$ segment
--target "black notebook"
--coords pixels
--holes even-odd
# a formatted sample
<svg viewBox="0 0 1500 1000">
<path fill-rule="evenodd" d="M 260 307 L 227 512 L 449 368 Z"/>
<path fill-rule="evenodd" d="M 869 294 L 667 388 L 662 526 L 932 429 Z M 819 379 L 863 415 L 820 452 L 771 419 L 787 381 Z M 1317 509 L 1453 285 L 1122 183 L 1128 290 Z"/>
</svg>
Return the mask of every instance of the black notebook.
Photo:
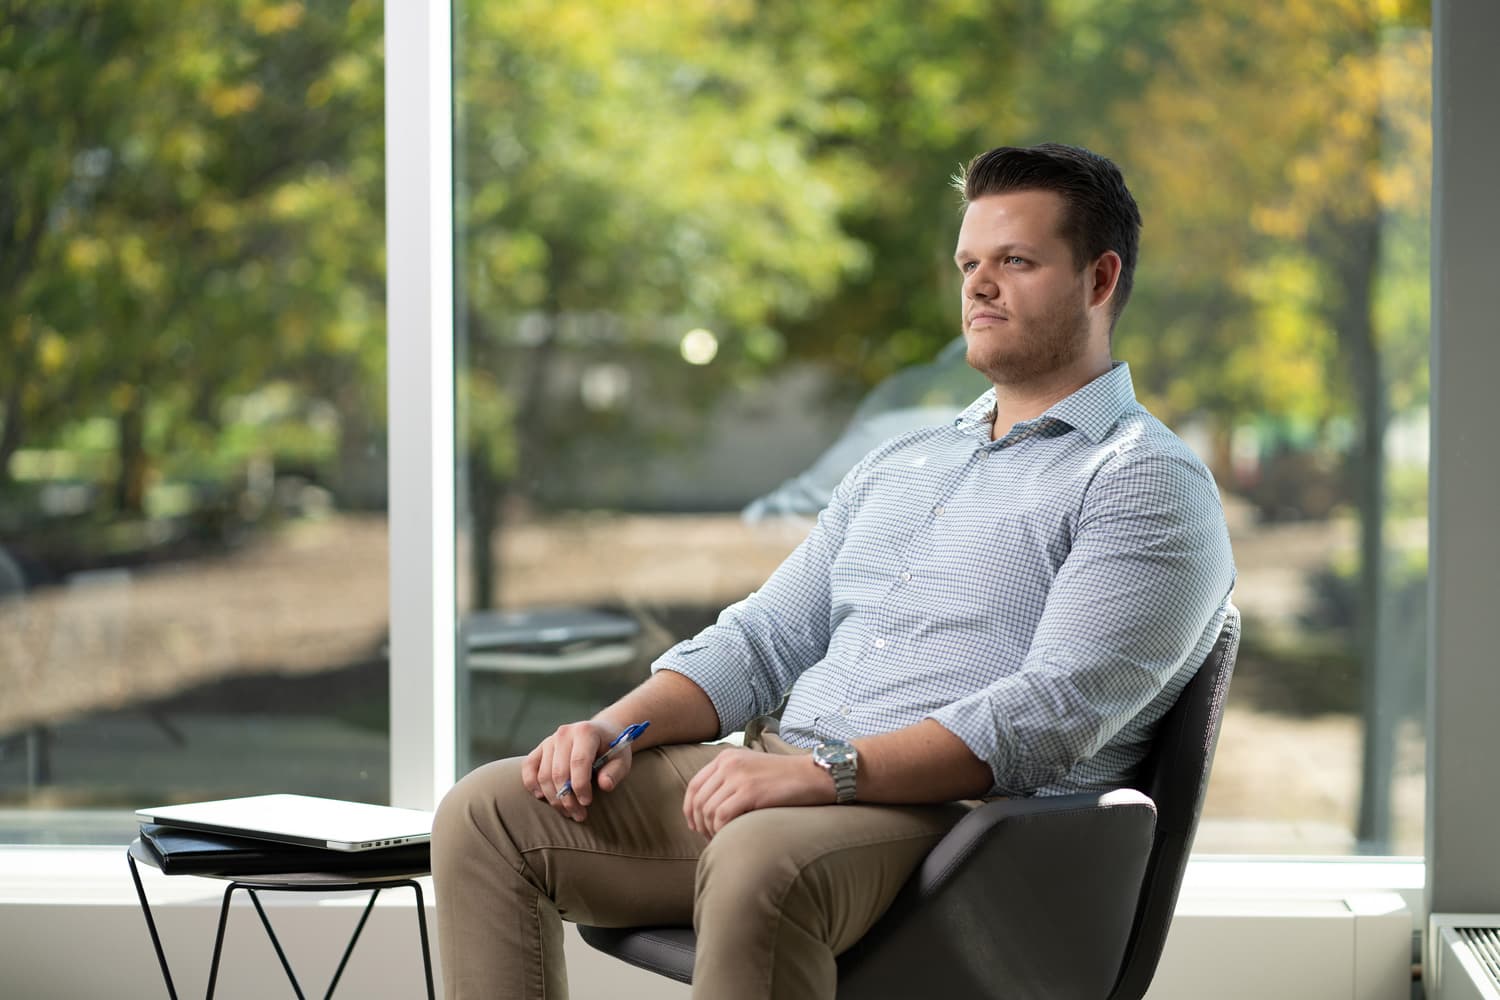
<svg viewBox="0 0 1500 1000">
<path fill-rule="evenodd" d="M 188 874 L 246 876 L 311 872 L 366 876 L 425 872 L 429 870 L 429 844 L 422 843 L 358 852 L 347 852 L 187 830 L 159 824 L 141 824 L 140 839 L 150 850 L 163 873 L 171 875 Z"/>
</svg>

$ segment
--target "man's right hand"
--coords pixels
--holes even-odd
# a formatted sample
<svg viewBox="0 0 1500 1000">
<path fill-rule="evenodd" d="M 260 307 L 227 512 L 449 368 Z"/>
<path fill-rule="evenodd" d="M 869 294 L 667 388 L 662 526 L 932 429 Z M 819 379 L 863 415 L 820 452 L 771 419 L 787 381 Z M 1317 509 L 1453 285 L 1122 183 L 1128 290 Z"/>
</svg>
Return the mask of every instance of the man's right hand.
<svg viewBox="0 0 1500 1000">
<path fill-rule="evenodd" d="M 593 795 L 593 762 L 619 733 L 622 727 L 607 721 L 591 720 L 561 726 L 528 755 L 522 767 L 522 783 L 535 797 L 546 802 L 559 812 L 576 821 L 584 820 Z M 626 744 L 597 774 L 598 786 L 604 791 L 611 791 L 627 776 L 632 762 L 632 749 Z M 570 779 L 573 791 L 559 799 L 558 793 Z"/>
</svg>

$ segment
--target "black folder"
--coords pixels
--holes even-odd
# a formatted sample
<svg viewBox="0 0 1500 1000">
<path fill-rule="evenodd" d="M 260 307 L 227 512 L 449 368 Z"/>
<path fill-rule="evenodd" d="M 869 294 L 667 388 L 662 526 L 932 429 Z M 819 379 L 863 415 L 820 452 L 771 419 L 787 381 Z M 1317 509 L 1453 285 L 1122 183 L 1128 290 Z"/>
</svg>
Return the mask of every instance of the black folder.
<svg viewBox="0 0 1500 1000">
<path fill-rule="evenodd" d="M 200 832 L 158 824 L 141 824 L 140 838 L 150 851 L 162 872 L 169 875 L 191 874 L 197 875 L 244 876 L 300 873 L 334 873 L 353 877 L 423 873 L 430 870 L 430 851 L 427 842 L 359 852 L 348 852 Z"/>
</svg>

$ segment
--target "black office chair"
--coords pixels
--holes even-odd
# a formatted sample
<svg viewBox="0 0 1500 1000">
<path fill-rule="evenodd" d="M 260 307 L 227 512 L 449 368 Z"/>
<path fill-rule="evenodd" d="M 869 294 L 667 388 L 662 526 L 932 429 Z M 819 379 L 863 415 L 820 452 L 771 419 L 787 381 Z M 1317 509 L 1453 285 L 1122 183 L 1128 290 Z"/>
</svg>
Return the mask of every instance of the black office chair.
<svg viewBox="0 0 1500 1000">
<path fill-rule="evenodd" d="M 857 945 L 838 958 L 840 1000 L 908 1000 L 913 996 L 1065 1000 L 1139 1000 L 1152 980 L 1169 927 L 1201 810 L 1240 636 L 1240 615 L 1232 606 L 1214 648 L 1161 724 L 1137 788 L 1062 796 L 992 801 L 973 810 L 932 850 L 888 911 Z M 691 928 L 607 928 L 580 926 L 585 942 L 630 964 L 690 984 L 696 939 Z"/>
</svg>

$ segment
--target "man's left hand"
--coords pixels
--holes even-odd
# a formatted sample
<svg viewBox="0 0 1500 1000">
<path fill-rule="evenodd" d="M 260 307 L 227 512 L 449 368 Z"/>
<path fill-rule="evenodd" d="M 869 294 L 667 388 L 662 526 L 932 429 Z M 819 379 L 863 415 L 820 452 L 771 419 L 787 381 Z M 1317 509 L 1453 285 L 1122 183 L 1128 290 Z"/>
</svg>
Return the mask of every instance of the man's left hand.
<svg viewBox="0 0 1500 1000">
<path fill-rule="evenodd" d="M 836 788 L 828 772 L 821 768 L 806 754 L 783 755 L 741 749 L 725 750 L 695 775 L 686 789 L 683 811 L 690 828 L 711 838 L 736 817 L 752 810 L 778 806 L 816 805 L 833 804 L 836 799 Z"/>
</svg>

